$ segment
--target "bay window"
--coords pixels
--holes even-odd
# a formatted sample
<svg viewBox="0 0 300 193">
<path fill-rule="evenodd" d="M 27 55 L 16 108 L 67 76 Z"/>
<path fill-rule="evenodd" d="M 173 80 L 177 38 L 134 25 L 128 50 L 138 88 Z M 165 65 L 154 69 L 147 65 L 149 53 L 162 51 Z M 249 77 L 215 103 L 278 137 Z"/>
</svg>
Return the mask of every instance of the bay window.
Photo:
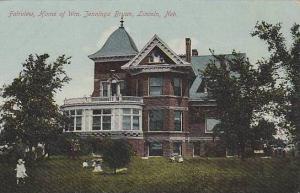
<svg viewBox="0 0 300 193">
<path fill-rule="evenodd" d="M 71 121 L 70 119 L 70 124 L 68 125 L 68 129 L 66 130 L 70 131 L 74 131 L 74 130 L 78 131 L 82 130 L 82 110 L 80 109 L 76 110 L 74 110 L 66 111 L 65 114 L 70 117 Z"/>
<path fill-rule="evenodd" d="M 182 112 L 180 111 L 174 111 L 174 119 L 175 131 L 182 131 Z"/>
<path fill-rule="evenodd" d="M 163 126 L 164 114 L 163 110 L 152 110 L 150 111 L 149 112 L 149 130 L 152 131 L 161 131 L 163 130 Z"/>
<path fill-rule="evenodd" d="M 92 126 L 92 130 L 111 130 L 111 115 L 112 117 L 111 109 L 96 109 L 98 110 L 93 110 L 93 117 Z"/>
<path fill-rule="evenodd" d="M 150 77 L 149 80 L 149 95 L 152 96 L 158 96 L 163 94 L 163 78 L 161 77 Z"/>
<path fill-rule="evenodd" d="M 139 130 L 140 126 L 140 113 L 138 109 L 123 108 L 123 119 L 122 124 L 123 130 Z"/>
<path fill-rule="evenodd" d="M 177 96 L 182 96 L 182 82 L 180 78 L 175 77 L 174 79 L 173 77 L 173 81 L 172 84 L 173 82 L 173 87 L 174 95 Z"/>
</svg>

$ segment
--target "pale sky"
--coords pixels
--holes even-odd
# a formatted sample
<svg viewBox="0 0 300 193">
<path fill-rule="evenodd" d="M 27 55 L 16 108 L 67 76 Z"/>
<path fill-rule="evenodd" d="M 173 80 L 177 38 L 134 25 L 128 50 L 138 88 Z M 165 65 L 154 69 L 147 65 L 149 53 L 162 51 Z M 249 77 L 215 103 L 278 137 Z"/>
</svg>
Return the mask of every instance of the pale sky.
<svg viewBox="0 0 300 193">
<path fill-rule="evenodd" d="M 209 48 L 214 49 L 218 54 L 229 53 L 234 49 L 246 53 L 250 60 L 254 62 L 258 59 L 267 55 L 267 50 L 265 45 L 262 41 L 249 36 L 257 21 L 264 20 L 271 23 L 281 22 L 283 26 L 283 33 L 288 36 L 289 30 L 293 23 L 300 23 L 300 1 L 223 1 L 153 0 L 149 1 L 125 0 L 105 0 L 101 1 L 0 1 L 0 86 L 10 83 L 22 69 L 22 64 L 31 52 L 41 54 L 46 53 L 50 54 L 52 60 L 62 54 L 72 56 L 71 65 L 65 67 L 67 74 L 73 79 L 56 96 L 58 104 L 62 104 L 64 98 L 82 97 L 91 95 L 93 86 L 93 62 L 87 56 L 99 50 L 107 38 L 119 25 L 120 16 L 114 17 L 115 12 L 130 12 L 134 15 L 126 17 L 124 25 L 140 50 L 155 33 L 178 54 L 183 54 L 185 46 L 184 39 L 189 36 L 192 41 L 192 48 L 197 48 L 200 55 L 209 54 Z M 112 13 L 106 17 L 85 17 L 87 11 Z M 162 17 L 137 16 L 140 11 L 147 12 L 157 12 Z M 19 12 L 32 12 L 36 17 L 26 16 L 8 16 L 19 11 Z M 56 16 L 50 16 L 44 17 L 38 16 L 41 11 L 56 13 Z M 63 12 L 67 15 L 68 11 L 79 12 L 80 16 L 70 17 L 66 15 L 62 16 Z M 176 16 L 164 18 L 166 11 L 176 12 Z"/>
</svg>

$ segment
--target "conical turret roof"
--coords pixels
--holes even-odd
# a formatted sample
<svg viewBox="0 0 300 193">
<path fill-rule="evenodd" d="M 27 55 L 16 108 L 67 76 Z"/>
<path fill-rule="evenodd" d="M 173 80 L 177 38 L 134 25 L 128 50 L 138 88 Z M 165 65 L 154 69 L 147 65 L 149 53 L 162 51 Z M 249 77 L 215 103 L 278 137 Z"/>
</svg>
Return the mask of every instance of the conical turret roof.
<svg viewBox="0 0 300 193">
<path fill-rule="evenodd" d="M 113 57 L 134 56 L 138 53 L 138 50 L 133 40 L 123 26 L 123 20 L 121 20 L 121 26 L 110 35 L 101 49 L 95 53 L 89 56 L 90 59 L 94 60 L 102 58 Z"/>
</svg>

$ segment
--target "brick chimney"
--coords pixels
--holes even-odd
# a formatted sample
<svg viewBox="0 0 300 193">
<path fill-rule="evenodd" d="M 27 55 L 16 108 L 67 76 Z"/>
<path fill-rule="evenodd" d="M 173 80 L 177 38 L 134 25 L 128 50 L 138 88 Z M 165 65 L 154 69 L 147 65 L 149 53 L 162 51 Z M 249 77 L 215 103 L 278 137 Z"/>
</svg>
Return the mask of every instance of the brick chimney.
<svg viewBox="0 0 300 193">
<path fill-rule="evenodd" d="M 192 56 L 198 56 L 198 52 L 197 49 L 192 49 Z"/>
<path fill-rule="evenodd" d="M 186 61 L 190 63 L 191 61 L 191 39 L 189 38 L 184 39 L 186 40 Z"/>
</svg>

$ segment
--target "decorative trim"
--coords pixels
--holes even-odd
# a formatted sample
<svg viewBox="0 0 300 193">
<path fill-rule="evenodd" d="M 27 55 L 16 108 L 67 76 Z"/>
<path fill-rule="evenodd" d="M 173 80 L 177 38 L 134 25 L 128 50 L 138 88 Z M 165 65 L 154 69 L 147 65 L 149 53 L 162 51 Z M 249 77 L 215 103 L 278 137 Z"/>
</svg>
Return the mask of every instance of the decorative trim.
<svg viewBox="0 0 300 193">
<path fill-rule="evenodd" d="M 132 59 L 127 63 L 120 68 L 125 69 L 129 69 L 138 67 L 139 63 L 156 47 L 160 48 L 167 56 L 179 66 L 186 66 L 191 68 L 191 64 L 183 60 L 173 51 L 168 47 L 166 43 L 165 43 L 155 34 L 150 40 L 138 54 Z M 150 65 L 146 67 L 149 67 L 154 65 Z"/>
<path fill-rule="evenodd" d="M 130 55 L 126 56 L 118 56 L 102 57 L 96 57 L 94 58 L 88 57 L 95 62 L 109 62 L 124 61 L 129 61 L 136 55 Z"/>
</svg>

